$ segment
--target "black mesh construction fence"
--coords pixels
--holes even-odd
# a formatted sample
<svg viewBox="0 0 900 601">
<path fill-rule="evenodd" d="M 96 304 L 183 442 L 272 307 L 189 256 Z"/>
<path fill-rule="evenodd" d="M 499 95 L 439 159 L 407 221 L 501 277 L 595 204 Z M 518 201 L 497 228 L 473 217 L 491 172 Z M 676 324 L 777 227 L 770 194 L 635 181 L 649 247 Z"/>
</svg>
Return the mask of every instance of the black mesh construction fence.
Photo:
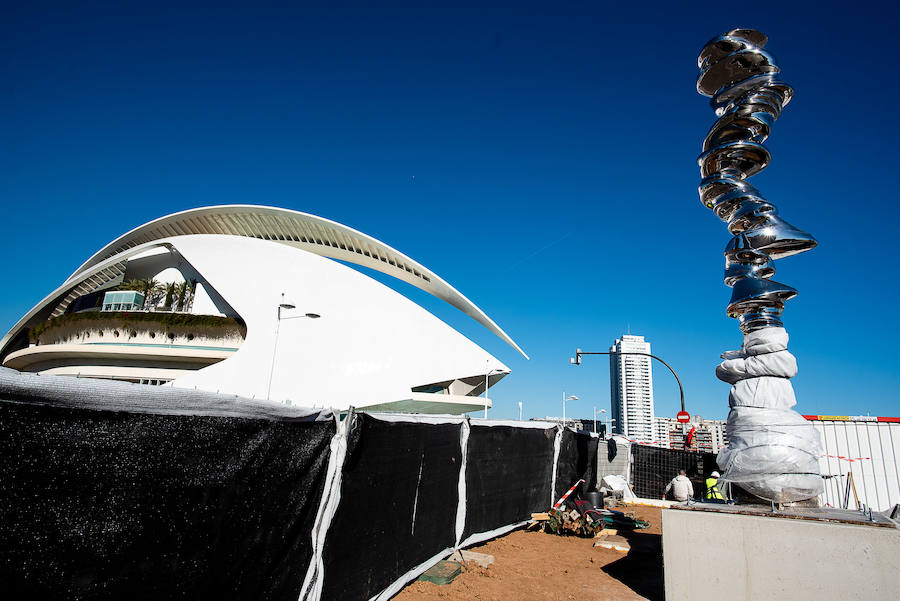
<svg viewBox="0 0 900 601">
<path fill-rule="evenodd" d="M 240 417 L 168 415 L 27 404 L 0 399 L 0 579 L 5 599 L 297 599 L 311 554 L 310 533 L 321 495 L 335 421 L 302 421 Z"/>
<path fill-rule="evenodd" d="M 705 491 L 705 479 L 716 467 L 715 454 L 690 451 L 668 449 L 636 444 L 632 444 L 631 449 L 633 459 L 632 468 L 632 488 L 636 496 L 648 498 L 660 498 L 667 484 L 678 474 L 680 469 L 686 470 L 686 474 L 693 484 L 695 497 L 702 497 Z"/>
<path fill-rule="evenodd" d="M 0 579 L 5 597 L 28 599 L 127 599 L 366 600 L 378 596 L 387 598 L 403 579 L 468 538 L 487 537 L 550 508 L 554 460 L 559 489 L 566 489 L 580 477 L 592 488 L 596 481 L 597 438 L 563 430 L 556 457 L 557 426 L 530 427 L 504 423 L 469 423 L 460 418 L 440 419 L 354 414 L 338 426 L 332 414 L 185 390 L 16 374 L 0 369 Z M 458 496 L 461 484 L 467 496 L 463 507 Z"/>
<path fill-rule="evenodd" d="M 577 482 L 582 479 L 586 481 L 579 487 L 580 491 L 595 490 L 597 481 L 597 456 L 599 439 L 582 432 L 577 432 L 570 430 L 563 430 L 557 466 L 556 481 L 556 489 L 553 496 L 554 500 L 559 498 Z"/>
<path fill-rule="evenodd" d="M 485 532 L 530 518 L 531 512 L 544 511 L 550 507 L 551 485 L 556 429 L 519 428 L 506 426 L 482 426 L 473 424 L 469 433 L 466 475 L 466 519 L 463 540 L 475 533 Z"/>
<path fill-rule="evenodd" d="M 364 414 L 357 414 L 348 437 L 348 449 L 342 473 L 341 500 L 327 535 L 323 552 L 324 568 L 323 599 L 369 599 L 404 574 L 441 551 L 454 546 L 459 474 L 461 464 L 460 423 L 438 424 L 382 421 Z"/>
</svg>

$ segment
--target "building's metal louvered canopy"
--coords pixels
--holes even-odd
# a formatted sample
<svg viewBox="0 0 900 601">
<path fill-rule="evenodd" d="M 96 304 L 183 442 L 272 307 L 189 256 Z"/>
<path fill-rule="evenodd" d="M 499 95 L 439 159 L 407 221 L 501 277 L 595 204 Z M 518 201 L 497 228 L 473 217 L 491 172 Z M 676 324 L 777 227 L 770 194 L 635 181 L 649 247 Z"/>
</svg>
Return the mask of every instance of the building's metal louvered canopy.
<svg viewBox="0 0 900 601">
<path fill-rule="evenodd" d="M 411 284 L 451 304 L 483 325 L 525 356 L 524 351 L 492 320 L 480 309 L 445 281 L 422 265 L 387 245 L 363 233 L 333 221 L 305 213 L 273 207 L 249 205 L 224 205 L 193 209 L 169 215 L 141 225 L 113 241 L 90 258 L 65 281 L 69 285 L 77 282 L 80 290 L 85 273 L 101 263 L 131 248 L 169 237 L 184 235 L 220 234 L 251 237 L 291 245 L 319 255 L 371 268 Z M 61 312 L 77 295 L 73 290 L 54 312 Z M 104 269 L 104 277 L 113 278 L 116 268 Z M 91 281 L 87 286 L 98 290 L 98 283 Z M 100 276 L 93 274 L 92 279 Z"/>
<path fill-rule="evenodd" d="M 74 287 L 69 292 L 52 311 L 50 317 L 56 317 L 63 314 L 71 303 L 79 297 L 104 288 L 108 288 L 117 285 L 122 282 L 125 271 L 127 261 L 122 261 L 91 274 L 84 278 Z"/>
</svg>

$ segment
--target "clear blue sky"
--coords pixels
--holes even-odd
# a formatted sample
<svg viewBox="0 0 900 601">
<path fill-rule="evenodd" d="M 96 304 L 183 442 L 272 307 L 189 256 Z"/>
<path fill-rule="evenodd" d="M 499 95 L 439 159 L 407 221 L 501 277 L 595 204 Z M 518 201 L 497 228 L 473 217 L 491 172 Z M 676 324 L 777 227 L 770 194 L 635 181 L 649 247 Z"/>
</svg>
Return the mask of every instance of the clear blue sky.
<svg viewBox="0 0 900 601">
<path fill-rule="evenodd" d="M 267 203 L 337 220 L 377 237 L 433 269 L 487 311 L 533 358 L 527 362 L 464 314 L 403 284 L 400 289 L 503 360 L 514 372 L 494 389 L 495 417 L 513 417 L 521 399 L 529 416 L 558 415 L 563 389 L 582 398 L 568 413 L 586 416 L 609 405 L 608 359 L 588 357 L 580 368 L 567 364 L 575 348 L 604 351 L 627 328 L 646 337 L 683 377 L 690 412 L 723 419 L 729 388 L 712 375 L 720 353 L 740 345 L 738 325 L 723 314 L 731 291 L 721 283 L 726 227 L 698 203 L 696 155 L 714 114 L 694 89 L 697 51 L 710 37 L 736 26 L 764 31 L 796 95 L 768 140 L 774 162 L 753 181 L 789 221 L 819 238 L 817 250 L 777 262 L 777 279 L 800 290 L 783 315 L 801 371 L 794 381 L 802 413 L 898 415 L 897 310 L 896 210 L 898 47 L 891 29 L 898 9 L 861 2 L 774 5 L 754 14 L 751 3 L 703 3 L 703 8 L 684 8 L 681 3 L 356 3 L 243 3 L 5 3 L 0 24 L 0 192 L 4 221 L 4 259 L 0 265 L 0 329 L 5 330 L 103 244 L 138 224 L 178 210 L 217 203 Z M 674 415 L 678 388 L 662 366 L 654 367 L 657 415 Z"/>
</svg>

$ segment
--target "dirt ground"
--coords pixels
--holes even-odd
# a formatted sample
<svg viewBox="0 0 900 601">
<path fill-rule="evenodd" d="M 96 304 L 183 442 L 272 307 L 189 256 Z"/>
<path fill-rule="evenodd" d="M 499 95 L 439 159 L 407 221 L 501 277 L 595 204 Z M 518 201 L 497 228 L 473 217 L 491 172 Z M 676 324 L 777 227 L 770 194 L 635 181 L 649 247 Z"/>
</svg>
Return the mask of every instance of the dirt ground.
<svg viewBox="0 0 900 601">
<path fill-rule="evenodd" d="M 525 601 L 538 600 L 565 601 L 570 600 L 619 601 L 664 601 L 663 564 L 661 538 L 661 509 L 652 507 L 619 508 L 651 523 L 650 529 L 632 532 L 618 531 L 630 542 L 631 550 L 627 555 L 616 551 L 593 547 L 591 539 L 519 530 L 470 549 L 474 551 L 493 555 L 496 563 L 485 569 L 473 565 L 448 585 L 439 586 L 429 582 L 414 581 L 394 597 L 394 601 Z"/>
</svg>

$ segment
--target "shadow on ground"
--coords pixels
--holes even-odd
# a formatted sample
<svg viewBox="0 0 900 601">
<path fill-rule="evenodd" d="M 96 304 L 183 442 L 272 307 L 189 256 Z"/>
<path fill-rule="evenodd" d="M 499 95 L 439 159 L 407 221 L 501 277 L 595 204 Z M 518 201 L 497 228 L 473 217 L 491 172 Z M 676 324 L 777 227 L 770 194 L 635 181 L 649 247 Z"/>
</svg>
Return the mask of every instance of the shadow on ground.
<svg viewBox="0 0 900 601">
<path fill-rule="evenodd" d="M 630 552 L 622 558 L 603 567 L 603 571 L 640 595 L 651 601 L 664 601 L 665 596 L 664 591 L 663 563 L 661 535 L 645 533 L 638 531 L 633 532 L 621 531 L 618 533 L 626 538 L 631 546 Z"/>
</svg>

